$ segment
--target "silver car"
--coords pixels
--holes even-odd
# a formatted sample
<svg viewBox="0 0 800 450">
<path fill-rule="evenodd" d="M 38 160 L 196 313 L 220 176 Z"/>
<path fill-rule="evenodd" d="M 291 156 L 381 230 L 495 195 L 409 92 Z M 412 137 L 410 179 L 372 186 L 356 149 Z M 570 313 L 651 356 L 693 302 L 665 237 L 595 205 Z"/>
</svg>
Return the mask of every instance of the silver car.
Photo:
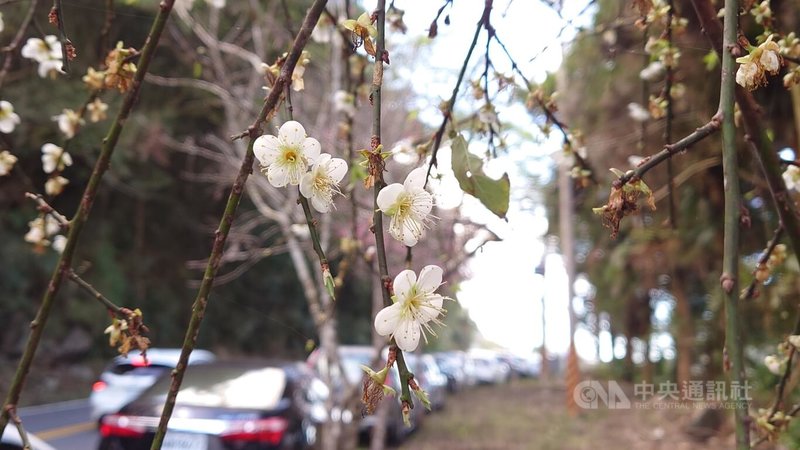
<svg viewBox="0 0 800 450">
<path fill-rule="evenodd" d="M 164 373 L 175 368 L 179 359 L 181 349 L 152 348 L 147 351 L 147 359 L 138 354 L 131 353 L 128 357 L 120 355 L 113 359 L 111 363 L 101 374 L 98 380 L 93 384 L 91 393 L 89 397 L 91 419 L 98 422 L 104 415 L 116 412 L 153 384 Z M 215 361 L 214 354 L 205 350 L 195 350 L 190 354 L 189 365 Z"/>
</svg>

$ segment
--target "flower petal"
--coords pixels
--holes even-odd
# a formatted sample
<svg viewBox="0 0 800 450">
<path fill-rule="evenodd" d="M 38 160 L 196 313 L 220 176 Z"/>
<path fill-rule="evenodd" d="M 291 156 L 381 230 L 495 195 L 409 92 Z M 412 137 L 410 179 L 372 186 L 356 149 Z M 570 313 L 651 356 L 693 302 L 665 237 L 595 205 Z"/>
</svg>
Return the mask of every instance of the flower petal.
<svg viewBox="0 0 800 450">
<path fill-rule="evenodd" d="M 418 320 L 422 323 L 426 323 L 438 317 L 442 311 L 443 301 L 443 297 L 438 294 L 431 294 L 426 296 L 426 300 L 422 302 L 418 309 Z"/>
<path fill-rule="evenodd" d="M 394 183 L 384 187 L 379 191 L 376 202 L 380 210 L 386 213 L 393 207 L 396 202 L 399 195 L 405 191 L 404 186 L 398 183 Z"/>
<path fill-rule="evenodd" d="M 420 291 L 426 294 L 434 292 L 442 283 L 443 270 L 439 267 L 435 265 L 427 265 L 420 271 L 417 283 Z"/>
<path fill-rule="evenodd" d="M 272 135 L 262 135 L 256 139 L 253 145 L 253 150 L 256 157 L 263 166 L 268 166 L 275 161 L 279 154 L 280 139 Z"/>
<path fill-rule="evenodd" d="M 314 184 L 315 171 L 313 169 L 312 171 L 305 173 L 301 179 L 299 184 L 299 188 L 300 192 L 304 197 L 308 198 L 312 198 L 314 192 L 313 188 Z"/>
<path fill-rule="evenodd" d="M 402 271 L 395 277 L 393 287 L 395 294 L 397 297 L 397 303 L 401 303 L 406 300 L 409 294 L 413 289 L 417 279 L 414 271 L 407 269 Z"/>
<path fill-rule="evenodd" d="M 429 214 L 432 209 L 433 203 L 433 196 L 426 191 L 421 190 L 413 194 L 411 209 L 415 215 L 420 218 L 423 218 Z"/>
<path fill-rule="evenodd" d="M 395 341 L 401 350 L 409 352 L 416 350 L 418 346 L 421 332 L 420 328 L 420 324 L 412 319 L 408 318 L 409 319 L 401 320 L 394 334 Z"/>
<path fill-rule="evenodd" d="M 289 170 L 285 166 L 278 164 L 271 164 L 268 169 L 267 176 L 269 183 L 275 187 L 282 187 L 287 185 L 289 181 Z"/>
<path fill-rule="evenodd" d="M 319 157 L 321 150 L 321 146 L 318 140 L 314 138 L 305 138 L 302 142 L 302 150 L 304 155 L 307 159 L 309 164 L 314 164 Z"/>
<path fill-rule="evenodd" d="M 316 195 L 311 198 L 311 204 L 318 212 L 323 213 L 327 213 L 331 211 L 332 202 L 326 201 L 328 200 L 320 196 Z"/>
<path fill-rule="evenodd" d="M 340 158 L 332 158 L 327 165 L 327 174 L 334 182 L 339 183 L 346 174 L 348 169 L 347 164 L 345 160 Z"/>
<path fill-rule="evenodd" d="M 394 303 L 394 304 L 379 311 L 375 318 L 374 325 L 376 330 L 379 335 L 386 336 L 393 334 L 399 325 L 402 309 L 401 305 L 398 303 Z"/>
<path fill-rule="evenodd" d="M 304 128 L 298 121 L 288 121 L 281 126 L 279 130 L 279 139 L 286 145 L 296 147 L 300 147 L 306 138 L 306 133 Z"/>
<path fill-rule="evenodd" d="M 407 176 L 405 180 L 404 185 L 407 190 L 410 190 L 414 188 L 419 189 L 423 189 L 426 181 L 427 175 L 427 170 L 424 166 L 411 171 Z"/>
</svg>

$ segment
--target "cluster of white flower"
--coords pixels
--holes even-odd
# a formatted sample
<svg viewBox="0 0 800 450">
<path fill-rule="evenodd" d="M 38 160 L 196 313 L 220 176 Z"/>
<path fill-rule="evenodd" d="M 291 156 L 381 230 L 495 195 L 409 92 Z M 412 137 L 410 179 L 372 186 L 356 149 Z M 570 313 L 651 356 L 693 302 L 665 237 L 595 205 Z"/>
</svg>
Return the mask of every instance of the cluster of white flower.
<svg viewBox="0 0 800 450">
<path fill-rule="evenodd" d="M 772 41 L 774 35 L 770 35 L 762 44 L 751 49 L 748 55 L 739 58 L 735 61 L 740 64 L 736 74 L 736 82 L 743 87 L 749 90 L 753 90 L 767 83 L 766 78 L 766 74 L 776 75 L 780 70 L 782 63 L 782 59 L 780 53 L 780 46 L 776 43 Z"/>
<path fill-rule="evenodd" d="M 28 223 L 29 230 L 24 237 L 25 241 L 35 245 L 39 249 L 50 246 L 61 254 L 66 244 L 66 237 L 62 235 L 58 234 L 61 228 L 57 220 L 50 215 L 45 215 L 36 218 Z"/>
<path fill-rule="evenodd" d="M 270 184 L 276 187 L 283 187 L 287 185 L 298 185 L 302 195 L 310 200 L 312 206 L 319 212 L 328 213 L 333 207 L 333 195 L 341 193 L 338 184 L 347 172 L 347 164 L 342 158 L 333 158 L 330 154 L 321 153 L 321 144 L 315 139 L 307 136 L 304 127 L 296 121 L 288 121 L 281 126 L 277 137 L 273 135 L 264 135 L 257 138 L 253 145 L 254 154 L 259 161 Z"/>
<path fill-rule="evenodd" d="M 63 62 L 62 59 L 62 50 L 61 43 L 57 37 L 53 35 L 47 35 L 44 40 L 39 38 L 29 38 L 21 51 L 21 55 L 26 58 L 39 62 L 38 73 L 41 78 L 49 77 L 54 77 L 59 73 L 64 73 L 62 69 Z"/>
<path fill-rule="evenodd" d="M 51 175 L 45 185 L 45 190 L 48 195 L 55 196 L 60 194 L 69 181 L 59 174 L 68 166 L 71 166 L 73 162 L 71 155 L 62 148 L 52 143 L 47 143 L 42 146 L 42 154 L 41 158 L 44 172 Z"/>
<path fill-rule="evenodd" d="M 11 103 L 3 100 L 4 101 L 0 101 L 0 132 L 8 134 L 11 133 L 20 122 L 20 118 L 14 111 Z M 8 150 L 4 150 L 0 152 L 0 176 L 4 176 L 10 173 L 18 158 L 12 154 Z"/>
</svg>

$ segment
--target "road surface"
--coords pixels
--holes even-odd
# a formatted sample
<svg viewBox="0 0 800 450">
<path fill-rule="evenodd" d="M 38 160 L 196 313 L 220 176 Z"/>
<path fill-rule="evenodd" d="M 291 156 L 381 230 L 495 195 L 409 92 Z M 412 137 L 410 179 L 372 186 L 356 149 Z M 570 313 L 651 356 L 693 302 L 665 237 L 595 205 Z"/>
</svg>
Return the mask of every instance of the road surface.
<svg viewBox="0 0 800 450">
<path fill-rule="evenodd" d="M 27 431 L 34 434 L 59 450 L 96 450 L 99 439 L 96 422 L 90 420 L 88 399 L 80 399 L 65 402 L 21 408 L 18 412 Z"/>
</svg>

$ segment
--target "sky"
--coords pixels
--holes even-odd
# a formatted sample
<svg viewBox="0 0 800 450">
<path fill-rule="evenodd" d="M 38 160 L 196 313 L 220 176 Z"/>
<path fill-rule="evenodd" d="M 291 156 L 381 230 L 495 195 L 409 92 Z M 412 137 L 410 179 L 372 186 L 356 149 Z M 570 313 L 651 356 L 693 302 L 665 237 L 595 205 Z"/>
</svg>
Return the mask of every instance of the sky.
<svg viewBox="0 0 800 450">
<path fill-rule="evenodd" d="M 475 199 L 461 192 L 453 178 L 445 179 L 442 186 L 435 187 L 435 199 L 440 207 L 455 206 L 463 200 L 462 212 L 476 222 L 484 224 L 504 240 L 483 245 L 466 269 L 470 276 L 461 284 L 457 299 L 467 311 L 485 339 L 519 353 L 530 352 L 542 343 L 542 297 L 546 304 L 548 352 L 563 353 L 567 350 L 569 333 L 567 279 L 560 255 L 546 254 L 545 235 L 549 233 L 545 209 L 526 195 L 512 201 L 506 222 L 494 216 Z M 400 55 L 386 71 L 387 77 L 410 78 L 426 80 L 412 85 L 419 97 L 415 100 L 420 119 L 435 128 L 441 121 L 440 102 L 449 98 L 482 10 L 483 1 L 454 1 L 454 7 L 444 10 L 450 15 L 450 25 L 444 25 L 444 13 L 439 21 L 438 36 L 428 45 L 416 47 L 411 58 Z M 549 72 L 556 72 L 561 62 L 561 42 L 575 34 L 574 28 L 568 27 L 562 32 L 565 22 L 551 9 L 538 2 L 527 0 L 495 0 L 491 22 L 528 79 L 542 82 Z M 497 178 L 504 172 L 510 173 L 512 196 L 529 191 L 529 181 L 521 168 L 545 179 L 552 176 L 552 161 L 548 156 L 560 150 L 560 144 L 553 141 L 534 142 L 509 135 L 510 149 L 489 162 L 485 172 Z M 388 51 L 418 44 L 444 1 L 421 2 L 396 0 L 395 5 L 405 11 L 405 21 L 409 29 L 406 35 L 389 35 Z M 499 120 L 536 134 L 536 126 L 522 107 L 498 107 Z M 485 32 L 478 42 L 466 79 L 476 79 L 481 69 L 485 38 Z M 492 59 L 499 70 L 511 75 L 511 66 L 496 44 L 492 50 Z M 563 17 L 571 17 L 584 8 L 585 1 L 568 1 L 562 10 Z M 449 150 L 445 144 L 440 151 L 440 168 L 449 167 Z M 546 277 L 536 275 L 534 270 L 544 257 Z M 479 142 L 470 146 L 472 151 L 480 155 L 486 149 Z M 374 8 L 375 2 L 366 1 L 364 5 L 367 9 Z M 590 20 L 587 13 L 582 20 Z"/>
</svg>

